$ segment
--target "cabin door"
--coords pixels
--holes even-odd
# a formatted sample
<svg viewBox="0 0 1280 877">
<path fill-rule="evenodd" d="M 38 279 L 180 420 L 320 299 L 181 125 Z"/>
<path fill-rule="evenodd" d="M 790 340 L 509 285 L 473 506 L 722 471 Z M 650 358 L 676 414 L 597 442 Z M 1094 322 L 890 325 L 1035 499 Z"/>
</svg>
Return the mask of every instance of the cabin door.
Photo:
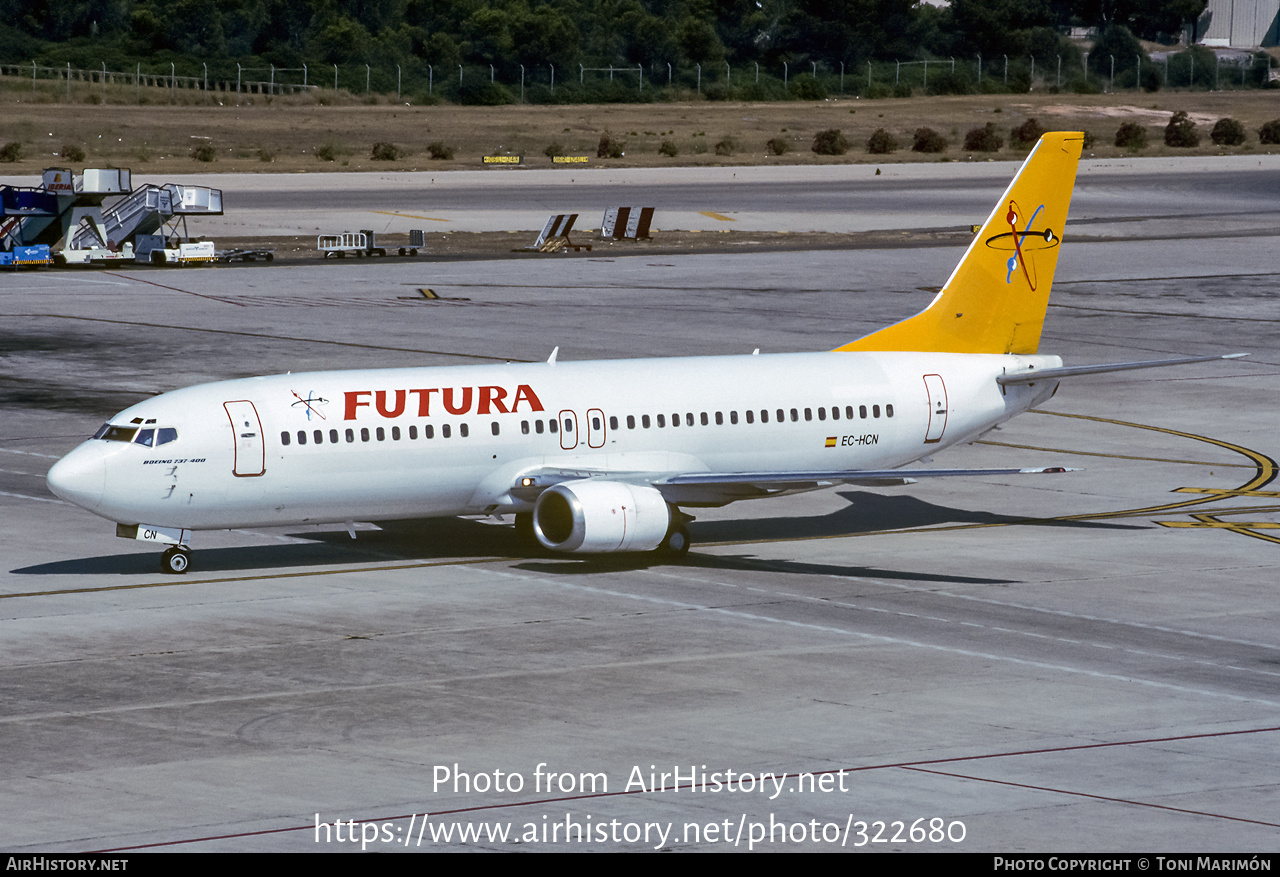
<svg viewBox="0 0 1280 877">
<path fill-rule="evenodd" d="M 945 429 L 948 410 L 946 391 L 942 376 L 935 374 L 923 375 L 929 403 L 929 418 L 925 443 L 934 443 L 939 442 Z"/>
<path fill-rule="evenodd" d="M 261 476 L 265 471 L 265 450 L 260 420 L 252 402 L 247 400 L 227 401 L 223 405 L 228 415 L 233 432 L 234 442 L 234 464 L 233 473 L 238 477 Z"/>
</svg>

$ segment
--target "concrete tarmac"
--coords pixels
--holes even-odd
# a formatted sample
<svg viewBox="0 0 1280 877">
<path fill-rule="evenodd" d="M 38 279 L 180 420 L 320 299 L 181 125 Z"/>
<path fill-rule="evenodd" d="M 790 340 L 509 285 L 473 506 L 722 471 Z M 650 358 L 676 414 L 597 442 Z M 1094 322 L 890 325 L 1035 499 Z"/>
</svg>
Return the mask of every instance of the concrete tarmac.
<svg viewBox="0 0 1280 877">
<path fill-rule="evenodd" d="M 1081 363 L 1248 351 L 1247 359 L 1064 381 L 1055 399 L 976 444 L 938 455 L 940 466 L 1064 465 L 1085 471 L 1045 478 L 955 479 L 888 489 L 849 487 L 698 512 L 688 559 L 521 557 L 508 519 L 362 523 L 353 542 L 341 526 L 198 533 L 192 574 L 161 576 L 155 548 L 115 538 L 113 525 L 56 499 L 43 487 L 46 468 L 118 410 L 146 395 L 201 381 L 289 370 L 544 359 L 559 344 L 560 360 L 825 349 L 921 309 L 960 257 L 959 248 L 628 256 L 624 247 L 577 256 L 433 264 L 430 260 L 175 270 L 139 269 L 0 275 L 0 402 L 6 418 L 0 450 L 0 747 L 0 847 L 7 851 L 172 850 L 796 850 L 1273 852 L 1279 820 L 1280 663 L 1275 577 L 1280 541 L 1277 483 L 1276 225 L 1258 206 L 1273 171 L 1234 169 L 1217 189 L 1207 169 L 1186 218 L 1069 225 L 1041 350 Z M 1008 180 L 994 173 L 955 212 L 983 217 Z M 927 213 L 928 203 L 906 186 L 903 210 Z M 1123 215 L 1143 212 L 1129 190 Z"/>
</svg>

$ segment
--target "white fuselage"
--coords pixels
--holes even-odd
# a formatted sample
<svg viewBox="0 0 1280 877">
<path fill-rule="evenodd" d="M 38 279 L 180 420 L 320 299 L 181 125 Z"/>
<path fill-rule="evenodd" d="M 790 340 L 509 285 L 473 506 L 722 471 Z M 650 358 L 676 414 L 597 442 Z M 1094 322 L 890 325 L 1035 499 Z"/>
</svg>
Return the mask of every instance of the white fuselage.
<svg viewBox="0 0 1280 877">
<path fill-rule="evenodd" d="M 49 484 L 59 495 L 117 523 L 200 529 L 529 511 L 533 498 L 516 489 L 522 476 L 551 469 L 648 483 L 678 474 L 883 469 L 906 465 L 950 445 L 970 440 L 1048 396 L 1056 384 L 1000 388 L 994 378 L 1003 372 L 1060 365 L 1058 357 L 919 353 L 805 353 L 791 354 L 315 372 L 242 379 L 190 387 L 143 401 L 110 419 L 122 431 L 83 443 L 50 471 Z M 155 430 L 149 444 L 127 436 L 132 428 Z"/>
</svg>

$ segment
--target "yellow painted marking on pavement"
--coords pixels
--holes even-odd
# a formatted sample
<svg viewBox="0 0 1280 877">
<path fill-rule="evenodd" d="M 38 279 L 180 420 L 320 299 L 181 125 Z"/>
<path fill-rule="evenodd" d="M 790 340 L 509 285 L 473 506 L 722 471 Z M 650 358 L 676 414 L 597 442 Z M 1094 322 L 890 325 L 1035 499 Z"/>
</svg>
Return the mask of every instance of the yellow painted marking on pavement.
<svg viewBox="0 0 1280 877">
<path fill-rule="evenodd" d="M 385 215 L 389 215 L 437 222 L 452 222 L 448 219 L 422 216 L 391 211 L 383 211 L 380 210 L 371 212 Z"/>
<path fill-rule="evenodd" d="M 719 221 L 732 222 L 736 221 L 735 219 L 716 212 L 708 211 L 699 211 L 700 214 Z"/>
<path fill-rule="evenodd" d="M 215 584 L 323 576 L 348 573 L 381 572 L 488 563 L 505 560 L 519 560 L 524 558 L 494 556 L 459 560 L 448 560 L 364 567 L 350 566 L 320 570 L 200 579 L 168 579 L 159 581 L 131 584 L 0 594 L 0 599 L 67 595 L 208 584 Z"/>
<path fill-rule="evenodd" d="M 1251 496 L 1272 498 L 1280 497 L 1280 491 L 1240 490 L 1209 488 L 1182 487 L 1174 489 L 1174 492 L 1201 494 L 1211 494 L 1219 496 Z"/>
</svg>

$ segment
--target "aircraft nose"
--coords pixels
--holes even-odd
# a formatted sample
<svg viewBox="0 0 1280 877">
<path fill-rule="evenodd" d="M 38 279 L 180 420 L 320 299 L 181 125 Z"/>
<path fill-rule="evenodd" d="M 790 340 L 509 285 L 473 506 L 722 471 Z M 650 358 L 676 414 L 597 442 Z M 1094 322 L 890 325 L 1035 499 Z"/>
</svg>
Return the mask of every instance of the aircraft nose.
<svg viewBox="0 0 1280 877">
<path fill-rule="evenodd" d="M 102 500 L 104 489 L 106 468 L 102 450 L 94 445 L 82 445 L 54 464 L 47 474 L 47 485 L 54 494 L 65 500 L 90 511 L 96 510 Z"/>
</svg>

